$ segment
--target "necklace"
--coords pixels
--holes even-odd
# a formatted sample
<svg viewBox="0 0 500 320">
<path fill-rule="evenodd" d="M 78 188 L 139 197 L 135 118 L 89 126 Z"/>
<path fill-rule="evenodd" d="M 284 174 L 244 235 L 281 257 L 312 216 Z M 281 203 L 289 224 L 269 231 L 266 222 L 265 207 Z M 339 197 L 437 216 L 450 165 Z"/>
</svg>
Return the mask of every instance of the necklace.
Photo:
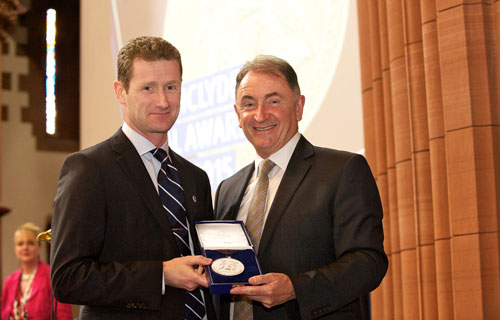
<svg viewBox="0 0 500 320">
<path fill-rule="evenodd" d="M 25 310 L 25 306 L 31 294 L 33 281 L 34 277 L 36 273 L 37 269 L 35 268 L 31 273 L 27 274 L 21 273 L 21 280 L 19 284 L 19 296 L 14 301 L 14 319 L 27 319 L 26 311 Z"/>
<path fill-rule="evenodd" d="M 21 278 L 22 281 L 28 281 L 32 279 L 33 278 L 36 271 L 36 268 L 33 272 L 28 274 L 22 273 Z"/>
</svg>

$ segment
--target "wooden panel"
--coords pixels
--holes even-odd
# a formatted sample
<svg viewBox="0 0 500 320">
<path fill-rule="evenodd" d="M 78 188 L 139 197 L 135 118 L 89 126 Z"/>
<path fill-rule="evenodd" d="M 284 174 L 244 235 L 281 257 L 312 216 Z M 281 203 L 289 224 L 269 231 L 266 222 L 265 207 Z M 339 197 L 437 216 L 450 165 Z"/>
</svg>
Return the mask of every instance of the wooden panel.
<svg viewBox="0 0 500 320">
<path fill-rule="evenodd" d="M 379 23 L 378 16 L 378 7 L 376 1 L 369 1 L 368 4 L 369 19 L 370 27 L 369 26 L 370 34 L 370 53 L 371 61 L 372 81 L 376 80 L 381 78 L 381 74 L 382 68 L 381 68 L 380 45 Z"/>
<path fill-rule="evenodd" d="M 381 61 L 381 67 L 383 71 L 388 70 L 390 62 L 389 57 L 389 49 L 388 30 L 387 26 L 388 22 L 387 19 L 387 15 L 386 0 L 377 1 L 378 6 L 379 26 Z"/>
<path fill-rule="evenodd" d="M 490 86 L 489 67 L 488 63 L 493 63 L 493 56 L 488 54 L 488 50 L 486 36 L 491 33 L 494 23 L 489 17 L 493 11 L 491 9 L 491 5 L 481 4 L 467 5 L 463 7 L 466 36 L 467 42 L 466 46 L 468 59 L 470 82 L 470 89 L 472 117 L 472 121 L 471 125 L 494 125 L 491 112 L 491 97 L 495 86 Z"/>
<path fill-rule="evenodd" d="M 392 255 L 392 266 L 393 284 L 394 306 L 394 319 L 403 319 L 404 315 L 403 314 L 403 289 L 402 276 L 403 278 L 401 263 L 401 253 L 397 253 Z"/>
<path fill-rule="evenodd" d="M 432 139 L 440 137 L 444 137 L 444 125 L 442 101 L 441 79 L 440 74 L 438 38 L 437 35 L 437 23 L 435 22 L 424 24 L 423 29 L 423 51 L 425 71 L 426 94 L 426 98 L 429 133 L 429 138 Z"/>
<path fill-rule="evenodd" d="M 448 176 L 449 206 L 451 221 L 451 229 L 453 235 L 476 233 L 479 231 L 479 223 L 477 213 L 478 206 L 476 193 L 477 187 L 474 159 L 474 151 L 473 130 L 469 128 L 448 133 L 446 137 L 446 147 Z"/>
<path fill-rule="evenodd" d="M 454 7 L 461 6 L 464 4 L 470 5 L 473 4 L 481 3 L 490 4 L 498 0 L 437 0 L 437 9 L 438 11 L 442 11 L 450 9 L 453 9 Z"/>
<path fill-rule="evenodd" d="M 430 245 L 421 246 L 419 251 L 420 253 L 420 271 L 421 275 L 420 278 L 421 284 L 422 318 L 427 320 L 430 319 L 438 319 L 437 297 L 436 280 L 436 266 L 434 244 Z"/>
<path fill-rule="evenodd" d="M 493 111 L 493 122 L 496 124 L 500 124 L 500 22 L 500 1 L 498 1 L 493 4 L 491 10 L 492 14 L 491 20 L 496 24 L 493 26 L 493 35 L 488 39 L 493 45 L 493 53 L 495 57 L 494 64 L 497 67 L 493 71 L 495 78 L 492 85 L 493 87 L 492 94 L 494 94 Z M 492 69 L 494 67 L 489 67 Z"/>
<path fill-rule="evenodd" d="M 490 12 L 482 4 L 475 4 L 451 9 L 440 13 L 438 21 L 438 30 L 441 52 L 441 66 L 443 85 L 443 97 L 445 117 L 445 127 L 447 131 L 454 130 L 474 125 L 489 125 L 493 123 L 490 101 L 491 93 L 490 82 L 488 76 L 488 59 L 485 36 L 485 22 L 483 12 Z"/>
<path fill-rule="evenodd" d="M 472 128 L 474 139 L 474 154 L 477 188 L 476 192 L 478 205 L 477 212 L 479 223 L 479 232 L 499 232 L 500 220 L 500 198 L 499 187 L 494 178 L 500 168 L 498 164 L 500 160 L 497 152 L 495 159 L 495 147 L 499 152 L 498 147 L 498 142 L 500 138 L 498 135 L 498 127 L 488 127 L 476 127 Z"/>
<path fill-rule="evenodd" d="M 389 70 L 383 71 L 383 83 L 384 105 L 384 116 L 385 132 L 386 150 L 386 154 L 387 168 L 395 168 L 395 156 L 394 133 L 394 127 L 392 105 L 392 99 L 391 78 Z"/>
<path fill-rule="evenodd" d="M 484 319 L 494 319 L 500 317 L 500 265 L 499 260 L 500 246 L 499 248 L 500 238 L 498 233 L 487 233 L 479 235 L 481 258 L 481 271 L 482 291 L 484 311 Z"/>
<path fill-rule="evenodd" d="M 394 284 L 393 275 L 393 260 L 394 260 L 393 256 L 388 257 L 389 261 L 389 265 L 387 273 L 382 283 L 383 299 L 383 319 L 394 319 L 394 308 L 395 298 L 393 292 L 393 287 L 394 289 L 393 282 Z"/>
<path fill-rule="evenodd" d="M 454 295 L 452 282 L 453 278 L 453 273 L 451 261 L 451 239 L 441 239 L 436 241 L 435 244 L 436 274 L 436 278 L 437 298 L 439 319 L 444 320 L 450 320 L 454 319 L 454 312 L 453 297 Z"/>
<path fill-rule="evenodd" d="M 388 37 L 389 43 L 389 58 L 391 62 L 396 59 L 404 56 L 404 35 L 402 3 L 401 0 L 387 0 L 386 4 L 387 12 Z"/>
<path fill-rule="evenodd" d="M 457 319 L 484 319 L 482 295 L 481 270 L 479 236 L 478 234 L 471 234 L 461 236 L 453 237 L 451 241 L 452 247 L 452 263 L 453 277 L 454 303 L 454 313 Z"/>
<path fill-rule="evenodd" d="M 491 127 L 475 127 L 451 132 L 446 137 L 446 150 L 448 157 L 448 186 L 450 198 L 450 214 L 452 218 L 452 230 L 454 235 L 482 232 L 498 232 L 498 209 L 497 188 L 495 184 L 495 165 L 493 143 L 493 131 Z"/>
<path fill-rule="evenodd" d="M 422 38 L 420 7 L 420 0 L 403 0 L 404 21 L 405 29 L 405 44 L 407 45 L 416 43 L 421 42 Z"/>
<path fill-rule="evenodd" d="M 387 172 L 386 155 L 386 149 L 384 117 L 384 100 L 382 82 L 382 76 L 381 57 L 379 24 L 378 9 L 378 4 L 374 1 L 370 1 L 368 6 L 370 18 L 371 59 L 372 75 L 374 125 L 374 129 L 376 145 L 376 161 L 375 174 L 378 176 Z"/>
<path fill-rule="evenodd" d="M 401 251 L 401 258 L 402 284 L 403 291 L 402 293 L 403 299 L 403 318 L 397 318 L 407 320 L 416 319 L 420 319 L 419 302 L 418 292 L 419 284 L 417 269 L 417 258 L 416 251 L 414 248 L 413 250 Z"/>
<path fill-rule="evenodd" d="M 429 151 L 416 153 L 414 156 L 415 176 L 415 185 L 416 211 L 418 222 L 418 245 L 429 245 L 434 243 L 434 230 L 431 183 L 430 168 L 430 164 Z"/>
<path fill-rule="evenodd" d="M 430 158 L 432 194 L 433 210 L 434 232 L 435 239 L 447 239 L 451 237 L 450 228 L 450 221 L 448 205 L 448 190 L 446 157 L 445 142 L 444 138 L 429 141 L 430 143 Z"/>
<path fill-rule="evenodd" d="M 384 115 L 384 100 L 382 82 L 382 74 L 380 40 L 378 9 L 378 4 L 374 1 L 370 1 L 368 6 L 370 15 L 371 47 L 372 78 L 374 115 L 374 123 L 376 146 L 376 169 L 375 167 L 376 176 L 387 173 L 385 132 Z"/>
<path fill-rule="evenodd" d="M 412 249 L 416 248 L 416 240 L 415 217 L 413 198 L 413 178 L 412 161 L 406 161 L 397 164 L 396 168 L 397 180 L 398 210 L 399 225 L 400 247 L 401 251 Z"/>
<path fill-rule="evenodd" d="M 458 7 L 442 12 L 438 12 L 438 37 L 440 53 L 440 67 L 442 90 L 444 121 L 445 130 L 448 131 L 459 128 L 470 126 L 472 122 L 472 113 L 470 107 L 469 67 L 466 46 L 467 45 L 463 13 L 462 7 Z"/>
<path fill-rule="evenodd" d="M 390 213 L 389 206 L 388 183 L 388 178 L 387 174 L 377 176 L 377 187 L 378 187 L 383 209 L 383 220 L 384 242 L 384 249 L 386 253 L 391 253 L 392 251 L 390 233 L 391 235 Z"/>
<path fill-rule="evenodd" d="M 484 7 L 485 17 L 485 25 L 486 43 L 488 62 L 488 71 L 490 90 L 490 99 L 492 123 L 494 125 L 500 125 L 500 21 L 500 2 L 496 1 L 492 5 Z"/>
<path fill-rule="evenodd" d="M 417 42 L 408 46 L 408 55 L 407 59 L 409 74 L 409 94 L 411 123 L 412 149 L 413 152 L 417 152 L 424 151 L 429 149 L 429 140 L 427 114 L 425 76 L 422 42 Z"/>
<path fill-rule="evenodd" d="M 375 172 L 376 176 L 387 173 L 386 145 L 385 115 L 384 96 L 382 85 L 382 80 L 383 79 L 379 78 L 373 81 L 373 100 L 374 126 L 376 146 L 376 168 Z"/>
<path fill-rule="evenodd" d="M 373 173 L 376 173 L 376 150 L 375 129 L 374 112 L 373 107 L 373 91 L 372 89 L 362 92 L 363 114 L 364 140 L 365 150 L 365 156 L 370 166 Z"/>
<path fill-rule="evenodd" d="M 371 52 L 370 47 L 371 47 L 369 18 L 368 5 L 367 1 L 358 0 L 357 4 L 358 24 L 359 42 L 360 50 L 361 88 L 363 92 L 371 88 L 372 79 L 371 72 Z"/>
<path fill-rule="evenodd" d="M 391 84 L 389 52 L 389 48 L 387 24 L 387 15 L 386 0 L 378 0 L 379 24 L 381 47 L 382 80 L 384 107 L 384 120 L 385 130 L 386 166 L 389 168 L 395 168 L 394 139 L 393 119 L 392 110 L 392 95 Z"/>
<path fill-rule="evenodd" d="M 408 99 L 407 89 L 408 85 L 407 81 L 406 64 L 404 58 L 400 58 L 391 62 L 391 76 L 392 98 L 392 108 L 394 132 L 395 158 L 396 163 L 407 160 L 411 158 L 411 147 L 409 118 Z"/>
<path fill-rule="evenodd" d="M 391 228 L 389 234 L 385 233 L 386 237 L 390 237 L 390 241 L 391 245 L 389 253 L 396 253 L 400 252 L 400 240 L 398 207 L 397 184 L 397 176 L 395 167 L 388 170 L 388 185 L 389 207 L 389 212 L 390 224 Z"/>
<path fill-rule="evenodd" d="M 423 27 L 426 24 L 436 20 L 437 16 L 436 5 L 436 0 L 423 0 L 425 1 L 420 1 L 421 9 L 421 20 Z M 424 35 L 423 38 L 425 38 Z"/>
</svg>

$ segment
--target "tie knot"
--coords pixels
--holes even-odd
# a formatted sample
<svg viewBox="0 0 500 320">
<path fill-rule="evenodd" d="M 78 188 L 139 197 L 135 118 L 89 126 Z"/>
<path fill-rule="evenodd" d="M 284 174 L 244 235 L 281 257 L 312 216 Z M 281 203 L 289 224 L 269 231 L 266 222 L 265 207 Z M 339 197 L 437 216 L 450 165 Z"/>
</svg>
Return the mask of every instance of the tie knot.
<svg viewBox="0 0 500 320">
<path fill-rule="evenodd" d="M 157 148 L 150 151 L 154 157 L 162 163 L 163 163 L 168 156 L 166 151 L 160 148 Z"/>
<path fill-rule="evenodd" d="M 273 161 L 266 159 L 267 160 L 262 160 L 259 165 L 260 170 L 259 175 L 264 174 L 267 176 L 268 176 L 270 172 L 274 167 L 276 165 Z"/>
</svg>

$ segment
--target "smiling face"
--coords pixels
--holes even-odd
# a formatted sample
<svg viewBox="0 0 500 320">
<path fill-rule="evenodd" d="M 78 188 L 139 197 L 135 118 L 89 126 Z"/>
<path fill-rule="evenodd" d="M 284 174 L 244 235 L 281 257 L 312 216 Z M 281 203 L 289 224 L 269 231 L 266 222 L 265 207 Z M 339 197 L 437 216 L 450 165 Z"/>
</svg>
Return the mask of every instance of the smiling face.
<svg viewBox="0 0 500 320">
<path fill-rule="evenodd" d="M 37 262 L 40 251 L 40 247 L 35 239 L 35 235 L 33 232 L 24 230 L 19 230 L 15 233 L 14 237 L 15 253 L 20 262 L 27 264 Z"/>
<path fill-rule="evenodd" d="M 283 147 L 294 135 L 298 130 L 298 123 L 302 118 L 303 108 L 305 100 L 304 96 L 296 93 L 291 89 L 283 76 L 279 76 L 271 73 L 255 71 L 249 71 L 242 80 L 236 92 L 236 103 L 234 107 L 239 119 L 239 125 L 243 130 L 246 137 L 251 142 L 259 156 L 265 159 Z"/>
<path fill-rule="evenodd" d="M 128 91 L 120 81 L 115 81 L 114 85 L 115 93 L 119 102 L 124 106 L 124 118 L 126 122 L 130 127 L 153 143 L 157 147 L 161 146 L 166 140 L 168 131 L 175 122 L 178 116 L 180 107 L 181 87 L 181 72 L 179 63 L 174 60 L 165 60 L 147 61 L 140 59 L 135 59 L 133 63 L 131 76 Z"/>
</svg>

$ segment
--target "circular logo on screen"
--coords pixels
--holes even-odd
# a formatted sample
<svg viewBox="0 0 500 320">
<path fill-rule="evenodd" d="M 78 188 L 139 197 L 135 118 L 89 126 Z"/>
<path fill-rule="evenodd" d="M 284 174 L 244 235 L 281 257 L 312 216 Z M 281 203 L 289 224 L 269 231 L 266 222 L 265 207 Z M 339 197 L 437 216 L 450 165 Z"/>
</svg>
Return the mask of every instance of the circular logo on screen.
<svg viewBox="0 0 500 320">
<path fill-rule="evenodd" d="M 226 0 L 197 1 L 193 6 L 193 1 L 169 0 L 166 7 L 163 36 L 181 51 L 183 64 L 183 83 L 180 115 L 176 123 L 169 133 L 169 145 L 191 161 L 200 166 L 208 173 L 213 188 L 217 187 L 221 180 L 231 175 L 238 169 L 252 161 L 255 153 L 238 126 L 238 121 L 233 106 L 236 74 L 244 63 L 259 54 L 271 54 L 287 60 L 297 73 L 302 93 L 307 97 L 303 117 L 299 125 L 301 132 L 305 130 L 325 97 L 336 69 L 343 44 L 350 1 L 340 0 L 299 1 L 281 0 L 230 1 Z"/>
</svg>

